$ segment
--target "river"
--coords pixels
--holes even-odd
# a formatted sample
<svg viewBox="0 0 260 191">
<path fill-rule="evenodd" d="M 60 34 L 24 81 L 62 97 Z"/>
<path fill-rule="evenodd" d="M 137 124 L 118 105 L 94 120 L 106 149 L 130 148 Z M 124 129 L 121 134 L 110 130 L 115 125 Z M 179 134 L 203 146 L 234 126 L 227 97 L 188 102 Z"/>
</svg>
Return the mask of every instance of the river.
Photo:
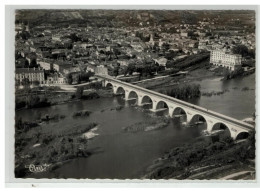
<svg viewBox="0 0 260 191">
<path fill-rule="evenodd" d="M 163 155 L 164 152 L 176 147 L 184 144 L 198 136 L 199 136 L 199 129 L 189 129 L 181 128 L 178 119 L 172 119 L 167 127 L 159 130 L 132 133 L 123 131 L 122 127 L 149 120 L 148 112 L 132 107 L 130 103 L 125 101 L 119 97 L 104 98 L 93 100 L 87 100 L 79 102 L 75 102 L 43 108 L 17 111 L 17 116 L 23 118 L 23 120 L 31 120 L 36 119 L 39 114 L 49 113 L 66 115 L 66 119 L 54 123 L 50 123 L 51 128 L 64 128 L 69 125 L 76 125 L 85 124 L 96 121 L 99 125 L 95 132 L 96 136 L 88 142 L 88 148 L 93 154 L 87 158 L 79 158 L 71 160 L 59 168 L 51 172 L 47 172 L 29 175 L 33 178 L 88 178 L 92 179 L 97 178 L 106 178 L 127 179 L 139 178 L 144 174 L 147 167 L 152 164 L 154 160 Z M 255 74 L 241 78 L 238 78 L 224 82 L 217 80 L 204 80 L 200 82 L 202 91 L 209 91 L 213 90 L 218 91 L 228 89 L 229 91 L 222 95 L 218 96 L 207 97 L 203 96 L 199 99 L 188 100 L 188 101 L 207 108 L 214 111 L 239 119 L 250 117 L 255 110 L 255 90 L 242 91 L 240 90 L 246 86 L 252 89 L 255 89 Z M 84 108 L 93 112 L 88 118 L 76 119 L 71 116 L 74 111 L 83 110 Z M 119 105 L 125 106 L 120 111 L 110 109 L 110 108 Z"/>
<path fill-rule="evenodd" d="M 199 97 L 201 98 L 185 100 L 189 102 L 219 113 L 241 120 L 248 117 L 252 117 L 252 115 L 255 111 L 255 72 L 254 74 L 225 81 L 220 81 L 220 78 L 212 79 L 208 79 L 200 81 L 201 82 L 196 81 L 193 83 L 200 83 L 202 92 L 223 91 L 228 90 L 224 94 L 220 95 L 214 95 L 210 97 L 204 96 Z M 249 90 L 245 91 L 240 90 L 245 87 L 249 87 Z"/>
</svg>

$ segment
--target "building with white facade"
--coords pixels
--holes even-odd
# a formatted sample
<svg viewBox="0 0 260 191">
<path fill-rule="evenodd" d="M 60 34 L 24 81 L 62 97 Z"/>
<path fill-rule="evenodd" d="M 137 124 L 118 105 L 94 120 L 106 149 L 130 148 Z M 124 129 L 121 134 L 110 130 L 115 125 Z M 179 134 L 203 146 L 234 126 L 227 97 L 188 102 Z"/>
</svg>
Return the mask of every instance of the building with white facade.
<svg viewBox="0 0 260 191">
<path fill-rule="evenodd" d="M 40 84 L 44 84 L 45 79 L 44 78 L 44 72 L 45 71 L 34 68 L 17 68 L 15 72 L 15 77 L 16 81 L 20 83 L 26 78 L 32 83 L 32 82 L 36 82 L 37 80 Z"/>
<path fill-rule="evenodd" d="M 97 66 L 94 70 L 94 71 L 96 75 L 108 75 L 108 68 L 103 66 L 104 65 L 99 65 L 101 66 Z"/>
<path fill-rule="evenodd" d="M 241 55 L 228 53 L 224 51 L 218 50 L 212 50 L 210 56 L 210 63 L 214 65 L 219 66 L 225 67 L 233 71 L 241 67 L 242 56 Z"/>
<path fill-rule="evenodd" d="M 46 69 L 44 70 L 49 70 L 53 69 L 53 60 L 49 59 L 37 59 L 37 64 L 39 64 L 41 68 Z"/>
</svg>

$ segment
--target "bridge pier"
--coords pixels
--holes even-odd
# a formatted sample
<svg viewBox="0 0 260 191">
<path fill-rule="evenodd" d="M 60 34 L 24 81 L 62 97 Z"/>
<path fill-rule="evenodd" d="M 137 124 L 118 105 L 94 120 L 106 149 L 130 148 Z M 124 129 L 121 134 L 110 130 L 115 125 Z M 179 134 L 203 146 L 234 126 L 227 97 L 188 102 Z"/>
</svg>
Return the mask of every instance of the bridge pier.
<svg viewBox="0 0 260 191">
<path fill-rule="evenodd" d="M 116 95 L 117 91 L 117 87 L 113 86 L 113 94 Z"/>
<path fill-rule="evenodd" d="M 189 112 L 186 113 L 187 118 L 186 121 L 188 125 L 191 121 L 193 116 L 193 115 Z"/>
<path fill-rule="evenodd" d="M 142 106 L 142 99 L 139 95 L 138 98 L 137 104 L 138 106 Z"/>
<path fill-rule="evenodd" d="M 106 87 L 106 81 L 104 80 L 102 80 L 102 87 Z"/>
<path fill-rule="evenodd" d="M 208 132 L 212 132 L 213 126 L 213 124 L 208 122 L 207 123 L 207 130 Z"/>
<path fill-rule="evenodd" d="M 130 92 L 128 91 L 130 90 L 125 90 L 125 100 L 128 100 Z"/>
<path fill-rule="evenodd" d="M 169 115 L 172 119 L 173 117 L 174 107 L 170 106 L 169 107 Z"/>
<path fill-rule="evenodd" d="M 156 100 L 152 100 L 153 103 L 152 108 L 153 109 L 149 109 L 151 110 L 149 111 L 156 112 L 157 108 L 156 110 L 157 105 L 157 101 Z"/>
</svg>

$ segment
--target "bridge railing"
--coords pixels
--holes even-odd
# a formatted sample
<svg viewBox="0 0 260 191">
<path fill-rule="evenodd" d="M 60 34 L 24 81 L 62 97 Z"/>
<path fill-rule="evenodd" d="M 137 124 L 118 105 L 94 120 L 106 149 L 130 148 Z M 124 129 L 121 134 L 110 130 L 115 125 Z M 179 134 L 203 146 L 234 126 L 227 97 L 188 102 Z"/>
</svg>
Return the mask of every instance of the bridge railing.
<svg viewBox="0 0 260 191">
<path fill-rule="evenodd" d="M 135 89 L 137 89 L 146 93 L 148 92 L 149 93 L 159 97 L 159 98 L 162 97 L 167 100 L 169 101 L 173 101 L 183 105 L 190 108 L 190 109 L 194 109 L 202 111 L 206 113 L 211 114 L 220 118 L 225 119 L 228 121 L 232 121 L 245 127 L 252 129 L 254 128 L 254 126 L 250 124 L 244 122 L 228 116 L 215 112 L 211 110 L 206 109 L 200 106 L 195 105 L 178 99 L 162 94 L 148 89 L 125 82 L 121 81 L 111 77 L 112 76 L 107 76 L 95 75 L 98 77 L 116 82 L 123 85 L 131 87 Z"/>
</svg>

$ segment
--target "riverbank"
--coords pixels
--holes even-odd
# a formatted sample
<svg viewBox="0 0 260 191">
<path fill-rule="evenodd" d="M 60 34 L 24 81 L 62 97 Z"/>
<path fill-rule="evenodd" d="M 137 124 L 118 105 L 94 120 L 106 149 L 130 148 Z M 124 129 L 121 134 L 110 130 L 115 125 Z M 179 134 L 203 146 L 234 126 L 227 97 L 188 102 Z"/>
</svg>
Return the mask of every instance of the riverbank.
<svg viewBox="0 0 260 191">
<path fill-rule="evenodd" d="M 15 103 L 16 111 L 23 109 L 46 107 L 63 104 L 71 102 L 76 102 L 82 100 L 88 100 L 102 98 L 112 97 L 114 95 L 113 94 L 112 90 L 104 88 L 101 88 L 97 89 L 89 89 L 83 92 L 83 94 L 81 98 L 77 98 L 75 94 L 77 92 L 66 91 L 62 92 L 58 91 L 57 93 L 56 91 L 50 92 L 52 91 L 37 93 L 37 89 L 36 91 L 31 90 L 27 91 L 28 92 L 23 95 L 16 94 Z"/>
<path fill-rule="evenodd" d="M 149 179 L 177 179 L 181 180 L 186 179 L 198 179 L 203 180 L 208 179 L 248 179 L 255 180 L 255 165 L 254 161 L 255 157 L 255 141 L 254 134 L 251 134 L 247 140 L 237 143 L 227 138 L 219 138 L 207 136 L 208 137 L 200 137 L 191 142 L 180 147 L 175 148 L 168 151 L 161 157 L 154 161 L 154 163 L 149 166 L 145 174 L 142 178 Z M 245 171 L 249 172 L 251 173 L 239 173 Z"/>
<path fill-rule="evenodd" d="M 80 157 L 87 157 L 91 155 L 91 152 L 88 150 L 87 143 L 92 136 L 90 137 L 88 133 L 93 133 L 93 129 L 97 128 L 97 123 L 92 122 L 85 125 L 74 125 L 63 127 L 59 127 L 56 129 L 49 127 L 49 123 L 57 123 L 57 120 L 52 120 L 52 116 L 47 118 L 43 118 L 40 122 L 29 122 L 31 123 L 21 121 L 16 122 L 15 145 L 15 177 L 20 178 L 28 176 L 31 172 L 29 168 L 30 165 L 38 165 L 42 166 L 44 165 L 48 167 L 47 171 L 52 171 L 56 169 L 65 163 L 72 159 Z M 63 118 L 58 117 L 58 120 L 63 120 Z"/>
<path fill-rule="evenodd" d="M 149 89 L 159 92 L 164 91 L 170 90 L 176 88 L 181 85 L 188 84 L 186 85 L 191 84 L 197 83 L 198 84 L 203 80 L 212 80 L 223 81 L 232 79 L 236 78 L 240 76 L 247 76 L 255 72 L 254 68 L 246 70 L 247 71 L 242 71 L 242 69 L 236 72 L 229 71 L 228 69 L 221 67 L 214 66 L 212 65 L 206 60 L 193 66 L 192 68 L 189 68 L 178 75 L 168 75 L 163 78 L 159 78 L 155 80 L 148 80 L 139 82 L 135 82 L 136 85 Z M 215 93 L 211 93 L 207 94 L 206 92 L 205 96 L 207 96 Z M 221 94 L 225 92 L 223 92 L 217 92 L 217 94 Z"/>
</svg>

